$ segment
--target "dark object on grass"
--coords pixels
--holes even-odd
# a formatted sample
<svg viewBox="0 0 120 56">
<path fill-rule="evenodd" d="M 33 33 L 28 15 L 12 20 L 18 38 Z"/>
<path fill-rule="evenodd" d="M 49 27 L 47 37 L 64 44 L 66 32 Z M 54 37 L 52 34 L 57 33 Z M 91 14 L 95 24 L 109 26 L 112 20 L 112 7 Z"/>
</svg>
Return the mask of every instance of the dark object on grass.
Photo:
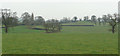
<svg viewBox="0 0 120 56">
<path fill-rule="evenodd" d="M 44 30 L 46 29 L 38 28 L 33 28 L 31 29 L 40 30 Z"/>
</svg>

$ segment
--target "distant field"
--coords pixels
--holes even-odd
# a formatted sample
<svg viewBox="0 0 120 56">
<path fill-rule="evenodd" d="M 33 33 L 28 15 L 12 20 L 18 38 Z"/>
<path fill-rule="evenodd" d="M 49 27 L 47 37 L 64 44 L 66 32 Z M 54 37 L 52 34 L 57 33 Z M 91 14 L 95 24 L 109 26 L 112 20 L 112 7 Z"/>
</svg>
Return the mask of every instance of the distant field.
<svg viewBox="0 0 120 56">
<path fill-rule="evenodd" d="M 75 26 L 64 26 L 62 27 L 62 31 L 57 33 L 45 33 L 45 31 L 41 30 L 26 29 L 28 28 L 25 26 L 19 26 L 9 29 L 9 33 L 7 34 L 6 35 L 3 31 L 3 54 L 117 54 L 118 48 L 118 35 L 117 33 L 113 34 L 112 33 L 107 30 L 110 29 L 110 26 L 95 26 L 91 27 Z M 72 25 L 81 24 L 90 24 L 91 26 L 91 23 L 79 22 L 75 23 L 67 23 L 70 24 L 74 24 Z M 63 24 L 66 25 L 68 24 Z M 38 25 L 37 27 L 39 27 Z"/>
<path fill-rule="evenodd" d="M 95 25 L 93 23 L 89 22 L 81 21 L 83 22 L 74 22 L 70 23 L 72 22 L 68 23 L 62 24 L 65 25 Z"/>
</svg>

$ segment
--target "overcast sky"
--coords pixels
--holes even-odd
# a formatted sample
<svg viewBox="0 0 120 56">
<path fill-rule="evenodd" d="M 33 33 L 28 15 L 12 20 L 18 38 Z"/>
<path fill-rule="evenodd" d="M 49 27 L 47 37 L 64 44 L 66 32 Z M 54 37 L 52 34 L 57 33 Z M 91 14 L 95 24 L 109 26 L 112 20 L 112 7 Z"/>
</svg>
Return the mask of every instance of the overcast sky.
<svg viewBox="0 0 120 56">
<path fill-rule="evenodd" d="M 27 12 L 29 12 L 31 15 L 32 11 L 36 17 L 37 16 L 39 15 L 45 18 L 46 19 L 53 19 L 51 18 L 58 19 L 62 19 L 64 17 L 70 17 L 72 18 L 74 16 L 78 16 L 76 17 L 82 18 L 87 15 L 89 16 L 94 15 L 98 16 L 98 17 L 104 14 L 106 14 L 111 13 L 109 14 L 117 13 L 118 11 L 118 5 L 117 5 L 119 0 L 1 0 L 0 5 L 1 8 L 9 8 L 13 11 L 16 11 L 18 16 L 20 17 L 22 13 Z"/>
</svg>

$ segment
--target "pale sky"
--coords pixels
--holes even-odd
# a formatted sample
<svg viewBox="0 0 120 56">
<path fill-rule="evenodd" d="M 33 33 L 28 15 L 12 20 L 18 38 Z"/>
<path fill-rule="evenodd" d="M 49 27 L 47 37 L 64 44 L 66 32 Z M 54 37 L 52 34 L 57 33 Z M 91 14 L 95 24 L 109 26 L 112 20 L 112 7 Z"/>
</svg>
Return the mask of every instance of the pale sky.
<svg viewBox="0 0 120 56">
<path fill-rule="evenodd" d="M 120 0 L 0 0 L 2 2 L 118 2 Z"/>
<path fill-rule="evenodd" d="M 70 17 L 72 18 L 74 16 L 78 16 L 76 17 L 82 18 L 87 15 L 89 16 L 94 15 L 98 16 L 98 17 L 104 14 L 106 14 L 111 13 L 109 14 L 117 13 L 118 11 L 118 5 L 117 5 L 119 0 L 0 0 L 1 1 L 0 3 L 0 7 L 5 8 L 9 8 L 13 11 L 16 11 L 18 16 L 20 17 L 22 13 L 26 12 L 26 11 L 30 13 L 31 15 L 32 11 L 36 17 L 37 16 L 39 15 L 45 18 L 46 19 L 62 19 L 64 17 Z"/>
</svg>

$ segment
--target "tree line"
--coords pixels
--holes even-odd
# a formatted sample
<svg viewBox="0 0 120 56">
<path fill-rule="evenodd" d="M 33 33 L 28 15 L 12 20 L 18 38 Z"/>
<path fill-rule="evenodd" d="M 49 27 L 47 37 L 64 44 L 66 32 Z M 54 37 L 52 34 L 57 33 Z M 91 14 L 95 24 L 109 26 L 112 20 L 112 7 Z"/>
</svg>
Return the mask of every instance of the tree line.
<svg viewBox="0 0 120 56">
<path fill-rule="evenodd" d="M 25 25 L 29 27 L 27 28 L 32 28 L 32 26 L 39 25 L 43 26 L 44 27 L 46 32 L 48 33 L 53 32 L 60 32 L 62 28 L 61 25 L 61 24 L 65 23 L 76 22 L 80 21 L 85 21 L 94 23 L 94 25 L 97 25 L 98 22 L 99 25 L 103 25 L 101 24 L 106 25 L 108 22 L 109 24 L 112 28 L 111 29 L 113 30 L 111 30 L 113 34 L 115 31 L 115 27 L 120 21 L 120 15 L 115 13 L 116 14 L 111 15 L 113 14 L 102 15 L 104 16 L 96 18 L 98 17 L 94 15 L 92 15 L 89 19 L 89 16 L 84 16 L 83 20 L 82 19 L 77 17 L 78 16 L 74 16 L 72 19 L 69 17 L 62 17 L 64 18 L 59 20 L 53 19 L 46 20 L 41 16 L 34 16 L 34 14 L 33 13 L 29 14 L 28 12 L 24 12 L 21 16 L 20 18 L 17 16 L 17 12 L 14 12 L 9 9 L 1 9 L 0 14 L 0 18 L 2 19 L 0 19 L 2 22 L 2 26 L 4 26 L 6 34 L 7 32 L 8 34 L 8 30 L 11 26 L 12 27 L 19 25 Z M 21 19 L 23 20 L 18 20 Z"/>
</svg>

